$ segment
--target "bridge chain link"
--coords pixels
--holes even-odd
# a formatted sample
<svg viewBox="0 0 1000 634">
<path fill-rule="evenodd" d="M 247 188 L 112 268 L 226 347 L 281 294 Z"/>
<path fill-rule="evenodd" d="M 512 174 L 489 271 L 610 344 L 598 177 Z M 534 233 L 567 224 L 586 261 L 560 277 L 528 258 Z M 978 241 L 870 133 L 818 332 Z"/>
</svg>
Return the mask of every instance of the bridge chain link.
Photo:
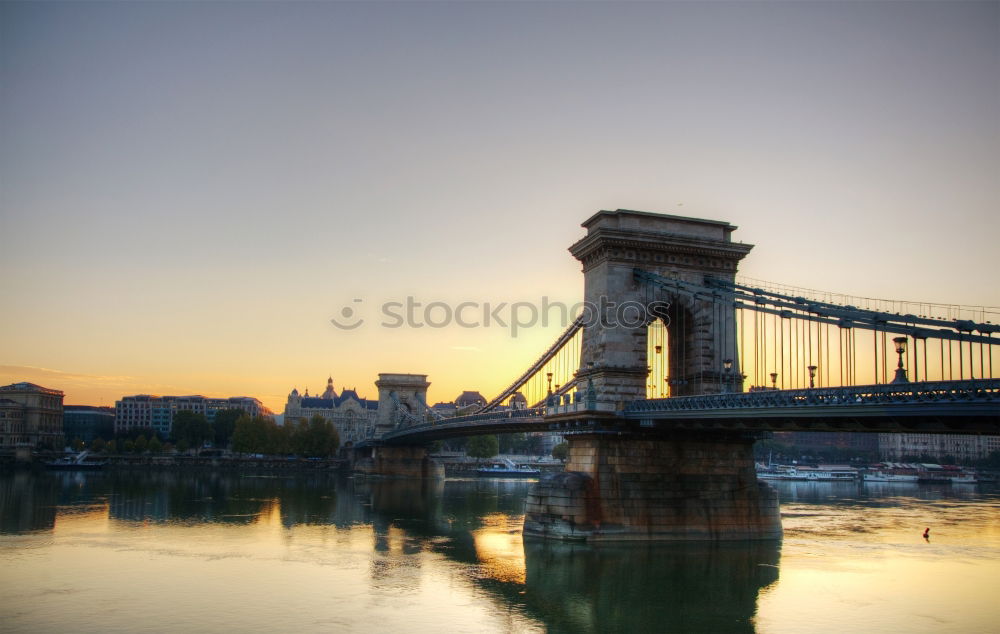
<svg viewBox="0 0 1000 634">
<path fill-rule="evenodd" d="M 774 390 L 768 389 L 742 393 L 730 393 L 642 400 L 633 401 L 625 408 L 625 412 L 655 412 L 686 411 L 822 406 L 836 407 L 881 404 L 909 404 L 939 402 L 1000 402 L 1000 380 L 994 379 L 933 382 L 787 390 Z"/>
</svg>

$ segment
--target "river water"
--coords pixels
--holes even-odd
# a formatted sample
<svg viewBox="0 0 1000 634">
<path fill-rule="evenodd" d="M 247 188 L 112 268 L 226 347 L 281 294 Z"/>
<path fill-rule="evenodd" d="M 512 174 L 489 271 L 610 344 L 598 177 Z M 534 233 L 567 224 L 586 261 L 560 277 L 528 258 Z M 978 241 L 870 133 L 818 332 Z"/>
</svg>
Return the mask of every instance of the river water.
<svg viewBox="0 0 1000 634">
<path fill-rule="evenodd" d="M 225 473 L 20 473 L 0 473 L 0 628 L 5 632 L 437 632 L 997 632 L 1000 622 L 1000 491 L 986 486 L 864 485 L 841 483 L 778 483 L 785 534 L 782 542 L 598 546 L 522 542 L 520 531 L 528 482 L 495 480 L 400 481 L 320 476 L 254 476 Z"/>
</svg>

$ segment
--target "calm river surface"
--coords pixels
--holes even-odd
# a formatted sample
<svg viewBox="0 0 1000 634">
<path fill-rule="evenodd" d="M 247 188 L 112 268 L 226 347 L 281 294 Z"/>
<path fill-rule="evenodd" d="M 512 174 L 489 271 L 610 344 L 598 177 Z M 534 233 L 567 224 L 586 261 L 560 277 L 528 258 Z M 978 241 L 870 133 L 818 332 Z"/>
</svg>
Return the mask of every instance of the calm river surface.
<svg viewBox="0 0 1000 634">
<path fill-rule="evenodd" d="M 683 544 L 586 547 L 521 541 L 526 482 L 458 480 L 423 482 L 311 477 L 119 472 L 86 474 L 0 473 L 0 628 L 5 632 L 436 632 L 996 632 L 1000 619 L 1000 496 L 996 487 L 779 483 L 785 537 L 780 543 Z M 924 527 L 932 527 L 929 542 L 920 537 Z"/>
</svg>

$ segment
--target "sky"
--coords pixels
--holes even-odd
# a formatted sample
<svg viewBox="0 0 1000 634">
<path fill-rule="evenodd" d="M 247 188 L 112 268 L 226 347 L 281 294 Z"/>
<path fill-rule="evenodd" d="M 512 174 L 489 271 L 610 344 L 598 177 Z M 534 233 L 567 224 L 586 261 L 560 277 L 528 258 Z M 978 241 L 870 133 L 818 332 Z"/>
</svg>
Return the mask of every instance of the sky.
<svg viewBox="0 0 1000 634">
<path fill-rule="evenodd" d="M 471 388 L 491 397 L 533 361 L 561 329 L 558 320 L 517 332 L 497 325 L 383 328 L 379 319 L 384 302 L 506 302 L 577 301 L 583 295 L 580 267 L 566 249 L 584 234 L 579 224 L 599 209 L 637 209 L 730 221 L 739 227 L 733 238 L 756 245 L 740 269 L 748 277 L 861 296 L 1000 307 L 997 237 L 1000 226 L 1000 2 L 508 2 L 283 2 L 0 2 L 0 383 L 28 380 L 66 391 L 66 403 L 109 405 L 126 393 L 252 395 L 280 413 L 290 389 L 321 391 L 327 379 L 372 398 L 378 372 L 428 373 L 432 403 Z M 351 331 L 335 327 L 346 306 L 362 324 Z"/>
</svg>

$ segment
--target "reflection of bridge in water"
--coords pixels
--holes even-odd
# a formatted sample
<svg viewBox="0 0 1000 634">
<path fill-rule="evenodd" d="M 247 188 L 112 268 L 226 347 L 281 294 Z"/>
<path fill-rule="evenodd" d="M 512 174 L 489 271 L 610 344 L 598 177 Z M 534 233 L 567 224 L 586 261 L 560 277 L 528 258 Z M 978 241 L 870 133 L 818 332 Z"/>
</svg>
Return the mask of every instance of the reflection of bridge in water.
<svg viewBox="0 0 1000 634">
<path fill-rule="evenodd" d="M 529 484 L 524 481 L 357 479 L 317 476 L 242 477 L 233 473 L 109 473 L 53 474 L 0 479 L 0 502 L 6 510 L 26 495 L 35 497 L 32 507 L 52 509 L 52 519 L 39 518 L 40 524 L 11 527 L 11 532 L 52 530 L 56 513 L 76 514 L 78 508 L 93 508 L 101 502 L 110 520 L 146 527 L 157 524 L 173 527 L 209 524 L 230 527 L 237 541 L 244 544 L 254 525 L 280 515 L 282 542 L 294 543 L 296 531 L 329 526 L 331 537 L 323 547 L 351 549 L 356 543 L 333 536 L 367 534 L 372 542 L 360 570 L 381 587 L 398 583 L 408 593 L 425 566 L 440 575 L 441 564 L 427 565 L 427 556 L 454 563 L 463 581 L 495 601 L 500 612 L 513 612 L 554 632 L 655 631 L 667 623 L 679 631 L 751 631 L 760 590 L 778 579 L 779 548 L 776 542 L 720 544 L 705 543 L 637 544 L 625 547 L 534 542 L 522 545 L 519 530 Z"/>
<path fill-rule="evenodd" d="M 1000 434 L 1000 384 L 993 372 L 993 352 L 1000 329 L 988 309 L 840 296 L 736 279 L 737 265 L 753 246 L 730 240 L 735 227 L 723 222 L 620 210 L 599 212 L 583 224 L 588 234 L 569 249 L 583 264 L 585 311 L 534 363 L 476 415 L 439 419 L 429 410 L 381 408 L 378 435 L 358 448 L 373 460 L 358 460 L 358 468 L 384 475 L 425 476 L 436 473 L 421 447 L 434 439 L 490 433 L 549 431 L 564 434 L 570 446 L 566 474 L 543 481 L 532 495 L 525 524 L 525 534 L 573 539 L 713 539 L 772 538 L 780 535 L 777 501 L 770 488 L 756 482 L 751 447 L 760 434 L 779 430 Z M 499 411 L 519 391 L 537 406 L 523 411 Z"/>
<path fill-rule="evenodd" d="M 511 519 L 515 525 L 525 509 L 525 495 L 531 484 L 521 481 L 472 480 L 466 481 L 378 479 L 353 483 L 355 496 L 371 509 L 377 550 L 415 553 L 423 548 L 476 568 L 475 583 L 532 617 L 540 619 L 553 632 L 648 631 L 660 629 L 668 622 L 676 631 L 752 631 L 759 591 L 778 580 L 779 547 L 776 542 L 637 544 L 626 546 L 603 545 L 599 548 L 578 544 L 528 542 L 522 545 L 516 526 L 501 523 Z M 405 542 L 398 548 L 390 547 L 393 540 Z M 394 536 L 390 526 L 402 530 Z"/>
</svg>

